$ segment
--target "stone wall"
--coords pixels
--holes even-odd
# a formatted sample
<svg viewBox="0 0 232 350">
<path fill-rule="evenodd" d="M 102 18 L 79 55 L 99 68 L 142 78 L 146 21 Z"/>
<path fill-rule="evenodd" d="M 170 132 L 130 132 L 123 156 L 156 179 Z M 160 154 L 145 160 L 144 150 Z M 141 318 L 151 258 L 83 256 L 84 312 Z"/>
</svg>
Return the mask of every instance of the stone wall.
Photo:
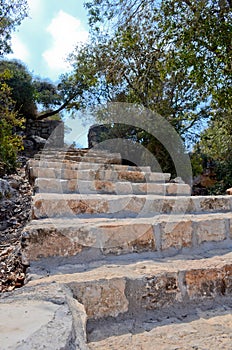
<svg viewBox="0 0 232 350">
<path fill-rule="evenodd" d="M 103 124 L 99 125 L 95 124 L 96 125 L 92 125 L 89 129 L 88 136 L 88 147 L 91 148 L 95 146 L 105 140 L 111 137 L 106 135 L 112 130 L 112 126 L 108 124 Z"/>
<path fill-rule="evenodd" d="M 49 120 L 39 121 L 31 120 L 27 122 L 26 131 L 27 138 L 29 138 L 32 136 L 38 136 L 46 140 L 50 139 L 49 140 L 49 144 L 51 147 L 55 147 L 60 148 L 64 147 L 64 123 L 60 121 L 54 120 Z"/>
</svg>

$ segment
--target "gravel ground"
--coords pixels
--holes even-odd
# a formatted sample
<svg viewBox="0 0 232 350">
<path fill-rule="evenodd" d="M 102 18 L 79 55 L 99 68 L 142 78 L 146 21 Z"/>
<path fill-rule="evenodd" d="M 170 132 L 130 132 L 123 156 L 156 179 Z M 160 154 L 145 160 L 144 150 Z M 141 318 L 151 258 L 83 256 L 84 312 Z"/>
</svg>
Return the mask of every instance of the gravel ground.
<svg viewBox="0 0 232 350">
<path fill-rule="evenodd" d="M 0 293 L 11 291 L 22 286 L 24 282 L 27 265 L 27 262 L 23 262 L 21 257 L 20 248 L 21 234 L 24 227 L 30 218 L 31 210 L 31 203 L 32 189 L 25 175 L 25 166 L 27 159 L 24 157 L 20 159 L 21 165 L 17 170 L 15 174 L 4 176 L 3 179 L 6 180 L 13 189 L 13 192 L 0 200 Z"/>
</svg>

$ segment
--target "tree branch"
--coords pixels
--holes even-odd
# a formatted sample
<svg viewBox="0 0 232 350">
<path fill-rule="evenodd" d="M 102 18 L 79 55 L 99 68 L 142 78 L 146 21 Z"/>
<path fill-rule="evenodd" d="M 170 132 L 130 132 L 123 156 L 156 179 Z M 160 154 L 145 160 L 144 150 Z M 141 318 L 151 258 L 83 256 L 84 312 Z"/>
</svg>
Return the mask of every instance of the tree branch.
<svg viewBox="0 0 232 350">
<path fill-rule="evenodd" d="M 59 113 L 66 108 L 71 101 L 79 94 L 77 93 L 75 94 L 74 94 L 58 108 L 58 109 L 44 113 L 40 115 L 35 119 L 37 120 L 42 120 L 52 116 Z"/>
</svg>

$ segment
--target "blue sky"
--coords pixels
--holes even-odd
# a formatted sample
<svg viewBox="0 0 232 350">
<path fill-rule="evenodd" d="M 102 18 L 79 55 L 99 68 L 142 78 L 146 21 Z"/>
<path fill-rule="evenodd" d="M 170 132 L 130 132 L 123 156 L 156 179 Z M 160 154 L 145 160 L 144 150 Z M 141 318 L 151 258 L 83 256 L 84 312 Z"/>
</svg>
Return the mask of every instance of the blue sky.
<svg viewBox="0 0 232 350">
<path fill-rule="evenodd" d="M 12 39 L 12 47 L 13 53 L 7 56 L 9 58 L 15 58 L 19 59 L 25 63 L 30 71 L 34 76 L 38 76 L 49 79 L 56 82 L 61 74 L 66 72 L 71 68 L 66 60 L 68 54 L 72 52 L 75 47 L 80 43 L 88 41 L 88 33 L 87 14 L 83 4 L 84 0 L 28 0 L 28 4 L 30 9 L 29 16 L 22 23 L 13 34 Z M 86 134 L 88 127 L 83 127 L 78 119 L 74 120 L 70 120 L 66 123 L 74 130 L 67 137 L 67 141 L 71 142 L 75 141 L 85 147 L 87 146 Z"/>
<path fill-rule="evenodd" d="M 28 68 L 36 75 L 37 74 L 44 78 L 49 78 L 55 82 L 61 74 L 68 70 L 68 65 L 65 59 L 75 46 L 80 42 L 85 42 L 88 37 L 88 30 L 86 10 L 84 8 L 82 0 L 28 0 L 30 10 L 29 17 L 24 20 L 13 35 L 12 44 L 13 54 L 9 57 L 15 57 L 20 59 L 27 64 Z"/>
</svg>

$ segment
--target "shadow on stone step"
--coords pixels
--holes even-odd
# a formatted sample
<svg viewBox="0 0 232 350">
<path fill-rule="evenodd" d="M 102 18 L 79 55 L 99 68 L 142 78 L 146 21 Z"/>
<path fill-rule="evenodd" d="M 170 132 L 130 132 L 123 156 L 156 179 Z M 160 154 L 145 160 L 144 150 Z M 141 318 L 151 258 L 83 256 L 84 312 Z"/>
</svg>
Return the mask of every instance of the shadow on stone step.
<svg viewBox="0 0 232 350">
<path fill-rule="evenodd" d="M 87 323 L 87 338 L 88 342 L 98 342 L 107 338 L 120 336 L 128 334 L 133 335 L 151 331 L 158 327 L 163 327 L 169 325 L 183 325 L 187 333 L 188 331 L 187 325 L 194 321 L 199 321 L 200 319 L 207 320 L 213 317 L 231 315 L 232 311 L 232 299 L 229 297 L 217 297 L 216 299 L 199 302 L 186 303 L 185 305 L 176 303 L 176 306 L 153 310 L 147 310 L 142 313 L 128 313 L 116 318 L 110 317 L 98 320 L 89 320 Z"/>
<path fill-rule="evenodd" d="M 106 265 L 113 265 L 118 264 L 126 266 L 135 263 L 146 261 L 150 261 L 164 263 L 168 261 L 184 260 L 183 261 L 199 260 L 231 253 L 232 247 L 226 240 L 222 242 L 215 242 L 205 243 L 200 247 L 193 249 L 185 248 L 181 250 L 181 252 L 175 249 L 170 249 L 163 252 L 146 252 L 134 253 L 119 255 L 114 254 L 104 255 L 98 249 L 92 248 L 87 248 L 81 253 L 74 256 L 64 257 L 54 257 L 42 258 L 37 261 L 32 261 L 28 270 L 27 281 L 59 274 L 73 274 L 81 272 L 93 271 L 99 267 Z"/>
</svg>

